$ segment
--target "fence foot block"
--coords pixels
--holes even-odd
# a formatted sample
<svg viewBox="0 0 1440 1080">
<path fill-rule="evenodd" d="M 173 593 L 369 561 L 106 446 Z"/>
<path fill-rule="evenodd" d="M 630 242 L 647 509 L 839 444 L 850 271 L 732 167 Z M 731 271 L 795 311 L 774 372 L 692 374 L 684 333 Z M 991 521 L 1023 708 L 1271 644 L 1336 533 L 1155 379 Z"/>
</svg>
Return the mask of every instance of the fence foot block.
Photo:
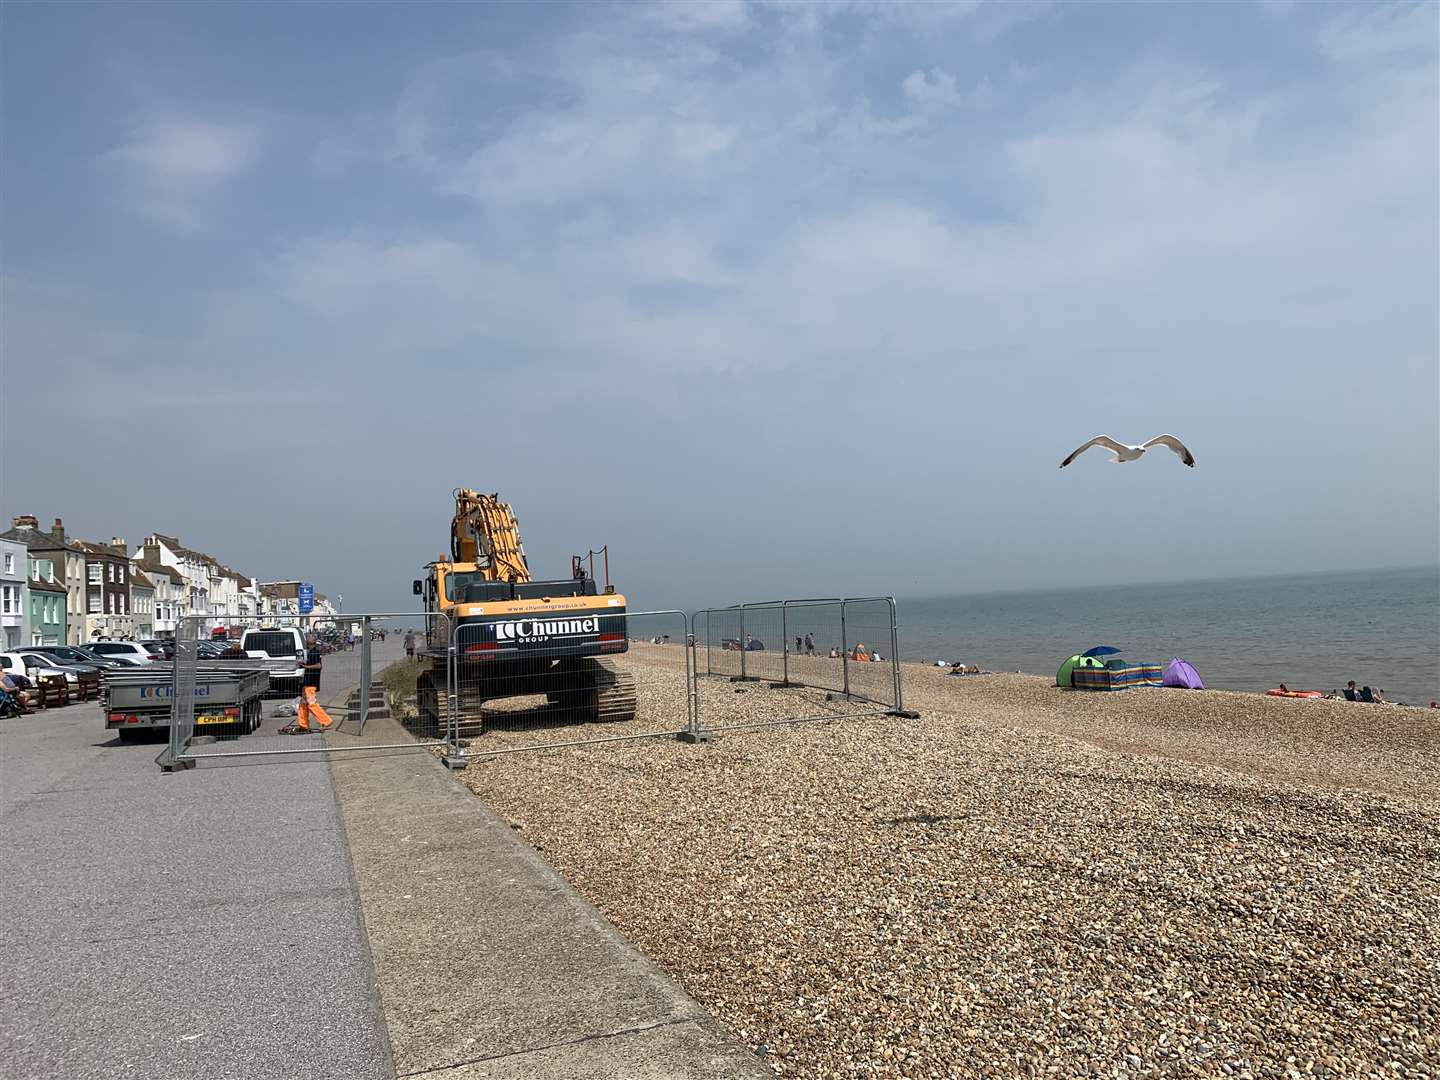
<svg viewBox="0 0 1440 1080">
<path fill-rule="evenodd" d="M 711 736 L 709 732 L 697 731 L 695 732 L 689 731 L 678 733 L 676 737 L 680 742 L 691 744 L 707 743 L 711 741 Z"/>
<path fill-rule="evenodd" d="M 469 761 L 467 756 L 463 754 L 447 754 L 442 756 L 440 760 L 447 769 L 458 771 L 467 768 Z"/>
<path fill-rule="evenodd" d="M 920 715 L 917 711 L 905 709 L 899 710 L 892 710 L 886 713 L 886 715 L 896 717 L 910 719 L 919 719 Z"/>
<path fill-rule="evenodd" d="M 786 681 L 773 681 L 766 683 L 767 687 L 772 689 L 795 688 L 802 686 L 802 684 Z"/>
<path fill-rule="evenodd" d="M 751 676 L 733 676 L 728 678 L 730 682 L 756 682 L 760 681 L 757 677 Z"/>
</svg>

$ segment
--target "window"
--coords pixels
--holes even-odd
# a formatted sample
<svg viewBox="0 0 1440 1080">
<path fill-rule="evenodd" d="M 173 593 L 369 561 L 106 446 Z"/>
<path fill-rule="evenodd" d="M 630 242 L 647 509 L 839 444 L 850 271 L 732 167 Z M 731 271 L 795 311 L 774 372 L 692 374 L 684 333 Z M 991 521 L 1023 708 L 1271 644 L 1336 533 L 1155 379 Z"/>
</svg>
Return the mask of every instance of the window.
<svg viewBox="0 0 1440 1080">
<path fill-rule="evenodd" d="M 88 597 L 87 610 L 87 614 L 99 614 L 101 610 L 100 605 L 100 598 L 98 594 L 92 594 Z"/>
<path fill-rule="evenodd" d="M 107 563 L 108 580 L 112 583 L 115 583 L 115 565 L 112 563 Z"/>
<path fill-rule="evenodd" d="M 103 579 L 103 570 L 100 564 L 96 563 L 92 563 L 87 566 L 87 579 L 89 584 L 98 585 L 102 583 Z"/>
<path fill-rule="evenodd" d="M 11 605 L 12 601 L 11 594 L 11 586 L 0 586 L 0 613 L 8 614 L 11 613 Z"/>
<path fill-rule="evenodd" d="M 112 614 L 112 608 L 113 594 L 106 593 L 104 596 L 104 614 Z"/>
<path fill-rule="evenodd" d="M 118 581 L 122 584 L 125 580 L 125 569 L 123 565 L 118 567 L 117 574 L 118 572 Z"/>
<path fill-rule="evenodd" d="M 10 574 L 14 574 L 14 557 L 13 553 L 6 553 L 4 556 L 4 561 L 5 573 Z"/>
</svg>

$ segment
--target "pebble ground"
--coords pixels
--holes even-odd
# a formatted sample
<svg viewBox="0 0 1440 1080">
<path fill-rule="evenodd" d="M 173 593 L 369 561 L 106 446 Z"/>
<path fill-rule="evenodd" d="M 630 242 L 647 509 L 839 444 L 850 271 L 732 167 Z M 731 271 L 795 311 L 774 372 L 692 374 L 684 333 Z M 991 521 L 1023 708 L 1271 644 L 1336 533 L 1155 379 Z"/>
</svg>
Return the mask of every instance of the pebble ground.
<svg viewBox="0 0 1440 1080">
<path fill-rule="evenodd" d="M 921 720 L 873 717 L 736 731 L 699 747 L 661 739 L 498 757 L 471 765 L 464 782 L 498 809 L 610 919 L 785 1077 L 1160 1076 L 1440 1076 L 1440 720 L 1425 711 L 1189 691 L 1064 692 L 1033 676 L 952 677 L 917 666 L 906 671 L 906 702 L 922 710 Z M 838 709 L 821 694 L 701 680 L 706 722 L 742 722 Z M 636 647 L 628 658 L 652 717 L 684 705 L 681 649 Z"/>
</svg>

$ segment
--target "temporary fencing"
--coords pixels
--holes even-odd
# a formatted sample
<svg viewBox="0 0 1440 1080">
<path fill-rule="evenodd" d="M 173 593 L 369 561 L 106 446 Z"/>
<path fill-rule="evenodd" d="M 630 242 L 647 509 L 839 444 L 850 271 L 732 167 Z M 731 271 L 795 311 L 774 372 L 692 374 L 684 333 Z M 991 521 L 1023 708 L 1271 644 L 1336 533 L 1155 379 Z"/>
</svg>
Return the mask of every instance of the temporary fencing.
<svg viewBox="0 0 1440 1080">
<path fill-rule="evenodd" d="M 800 599 L 747 604 L 696 613 L 697 652 L 703 650 L 705 680 L 697 679 L 696 730 L 702 732 L 848 716 L 885 714 L 913 716 L 904 709 L 894 599 L 889 597 Z"/>
<path fill-rule="evenodd" d="M 178 623 L 173 665 L 111 680 L 110 726 L 169 724 L 169 741 L 160 763 L 166 768 L 187 767 L 206 759 L 409 748 L 436 749 L 451 766 L 498 754 L 663 736 L 702 742 L 708 734 L 764 725 L 882 714 L 913 717 L 904 709 L 894 600 L 883 598 L 787 600 L 705 610 L 688 617 L 679 610 L 556 613 L 512 620 L 450 621 L 440 613 L 291 616 L 281 619 L 187 617 Z M 313 634 L 322 657 L 318 688 L 306 692 L 305 635 Z M 367 735 L 368 719 L 391 717 L 408 731 L 407 739 L 388 724 Z"/>
<path fill-rule="evenodd" d="M 178 621 L 172 662 L 128 672 L 113 684 L 107 724 L 123 733 L 147 726 L 169 726 L 168 745 L 159 762 L 164 768 L 187 767 L 202 759 L 453 745 L 448 692 L 448 652 L 432 643 L 447 638 L 445 615 L 378 613 L 349 615 L 289 615 L 278 618 L 190 616 Z M 365 735 L 370 718 L 394 715 L 408 723 L 418 714 L 419 688 L 431 671 L 439 673 L 438 714 L 430 730 L 404 742 Z M 320 662 L 319 673 L 306 673 L 307 639 L 313 635 Z M 380 678 L 392 665 L 407 665 L 391 693 Z M 413 645 L 415 659 L 407 658 L 407 641 Z"/>
</svg>

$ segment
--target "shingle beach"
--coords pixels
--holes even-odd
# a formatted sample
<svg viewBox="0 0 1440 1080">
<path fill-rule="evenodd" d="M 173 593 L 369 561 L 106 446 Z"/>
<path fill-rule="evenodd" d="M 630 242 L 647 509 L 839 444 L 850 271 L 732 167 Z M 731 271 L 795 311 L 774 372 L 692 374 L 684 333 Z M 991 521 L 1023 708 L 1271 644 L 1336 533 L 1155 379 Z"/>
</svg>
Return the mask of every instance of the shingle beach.
<svg viewBox="0 0 1440 1080">
<path fill-rule="evenodd" d="M 869 717 L 733 732 L 699 747 L 661 739 L 502 757 L 472 763 L 463 780 L 500 811 L 617 926 L 786 1077 L 1440 1075 L 1440 716 L 1421 710 L 1215 692 L 1138 689 L 1105 695 L 1061 691 L 1046 679 L 1015 674 L 953 678 L 935 669 L 906 666 L 906 701 L 922 718 Z M 642 699 L 673 701 L 680 648 L 632 649 Z M 809 695 L 820 712 L 824 695 L 701 681 L 735 715 L 774 716 L 776 694 Z"/>
</svg>

